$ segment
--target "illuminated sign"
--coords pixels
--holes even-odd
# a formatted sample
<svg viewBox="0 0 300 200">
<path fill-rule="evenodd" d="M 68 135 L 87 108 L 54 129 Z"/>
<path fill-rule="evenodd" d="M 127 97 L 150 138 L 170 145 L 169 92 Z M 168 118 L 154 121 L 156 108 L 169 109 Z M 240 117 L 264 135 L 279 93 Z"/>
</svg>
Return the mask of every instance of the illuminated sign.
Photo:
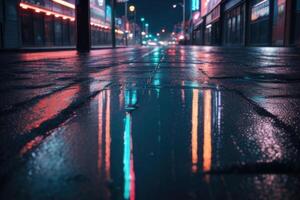
<svg viewBox="0 0 300 200">
<path fill-rule="evenodd" d="M 110 23 L 111 21 L 112 14 L 112 10 L 110 6 L 107 5 L 106 8 L 106 22 Z"/>
<path fill-rule="evenodd" d="M 264 0 L 260 2 L 261 3 L 255 4 L 252 8 L 251 17 L 251 21 L 255 21 L 264 17 L 269 16 L 270 10 L 269 5 L 269 3 L 270 5 L 269 0 Z"/>
<path fill-rule="evenodd" d="M 105 22 L 105 1 L 103 0 L 90 0 L 90 10 L 91 22 L 100 24 L 104 24 Z"/>
<path fill-rule="evenodd" d="M 196 11 L 200 9 L 200 0 L 192 0 L 192 11 Z"/>
<path fill-rule="evenodd" d="M 101 8 L 102 7 L 105 5 L 104 0 L 98 0 L 98 4 Z"/>
<path fill-rule="evenodd" d="M 208 14 L 210 12 L 218 5 L 221 3 L 221 0 L 201 0 L 201 12 L 202 16 L 204 16 Z"/>
</svg>

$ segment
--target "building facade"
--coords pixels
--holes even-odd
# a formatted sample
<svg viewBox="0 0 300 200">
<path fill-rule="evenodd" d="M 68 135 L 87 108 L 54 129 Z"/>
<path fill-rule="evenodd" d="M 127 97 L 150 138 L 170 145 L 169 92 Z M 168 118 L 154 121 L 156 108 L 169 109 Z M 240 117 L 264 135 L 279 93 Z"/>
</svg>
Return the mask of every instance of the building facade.
<svg viewBox="0 0 300 200">
<path fill-rule="evenodd" d="M 4 12 L 0 12 L 0 47 L 3 48 L 12 49 L 25 47 L 75 47 L 76 43 L 75 3 L 76 0 L 0 0 L 0 9 Z M 91 38 L 92 46 L 111 44 L 111 10 L 109 6 L 105 4 L 105 0 L 90 0 L 90 8 Z M 123 42 L 123 32 L 121 29 L 117 29 L 117 38 L 118 42 Z"/>
<path fill-rule="evenodd" d="M 224 29 L 222 40 L 224 45 L 238 46 L 245 45 L 245 40 L 246 18 L 246 5 L 244 1 L 240 0 L 236 0 L 234 1 L 229 1 L 224 4 L 224 16 L 223 31 Z"/>
<path fill-rule="evenodd" d="M 0 0 L 0 48 L 3 48 L 3 29 L 4 23 L 3 25 L 4 21 L 4 17 L 3 15 L 4 15 L 3 0 Z"/>
<path fill-rule="evenodd" d="M 193 35 L 193 44 L 208 45 L 241 46 L 300 46 L 300 0 L 219 0 L 199 0 L 200 4 L 199 12 L 201 12 L 201 23 L 192 22 L 193 30 L 190 34 Z"/>
</svg>

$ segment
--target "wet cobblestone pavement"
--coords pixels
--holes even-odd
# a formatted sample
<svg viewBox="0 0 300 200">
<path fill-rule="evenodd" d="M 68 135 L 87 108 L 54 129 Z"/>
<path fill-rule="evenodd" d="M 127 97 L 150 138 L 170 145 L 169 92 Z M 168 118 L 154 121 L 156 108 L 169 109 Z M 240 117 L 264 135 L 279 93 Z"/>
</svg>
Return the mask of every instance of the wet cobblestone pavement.
<svg viewBox="0 0 300 200">
<path fill-rule="evenodd" d="M 38 53 L 0 54 L 0 91 L 1 95 L 0 108 L 0 174 L 1 180 L 0 199 L 10 200 L 21 199 L 96 199 L 113 200 L 118 199 L 143 200 L 164 199 L 300 199 L 300 51 L 295 49 L 275 48 L 232 48 L 200 47 L 174 47 L 158 48 L 128 48 L 113 50 L 95 50 L 88 54 L 78 54 L 74 51 Z"/>
</svg>

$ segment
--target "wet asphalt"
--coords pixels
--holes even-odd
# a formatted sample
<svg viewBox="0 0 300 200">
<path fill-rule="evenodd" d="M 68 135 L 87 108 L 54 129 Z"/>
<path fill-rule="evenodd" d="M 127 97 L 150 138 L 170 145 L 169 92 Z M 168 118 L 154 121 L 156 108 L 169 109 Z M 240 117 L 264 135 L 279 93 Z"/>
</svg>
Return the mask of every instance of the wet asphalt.
<svg viewBox="0 0 300 200">
<path fill-rule="evenodd" d="M 107 200 L 228 199 L 286 199 L 300 199 L 300 49 L 273 48 L 173 47 L 149 47 L 96 50 L 86 54 L 78 54 L 74 51 L 45 52 L 35 53 L 1 53 L 0 58 L 0 181 L 0 199 L 6 200 L 29 199 L 35 200 L 72 199 L 85 200 L 100 199 Z"/>
</svg>

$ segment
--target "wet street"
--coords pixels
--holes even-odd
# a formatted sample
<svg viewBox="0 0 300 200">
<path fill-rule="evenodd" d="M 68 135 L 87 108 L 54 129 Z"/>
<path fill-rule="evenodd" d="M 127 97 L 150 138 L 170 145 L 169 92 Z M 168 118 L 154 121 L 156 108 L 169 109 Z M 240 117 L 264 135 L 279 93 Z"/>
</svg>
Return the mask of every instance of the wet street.
<svg viewBox="0 0 300 200">
<path fill-rule="evenodd" d="M 219 199 L 273 199 L 300 199 L 300 50 L 277 48 L 231 48 L 205 47 L 138 47 L 101 50 L 95 50 L 88 54 L 79 54 L 75 51 L 68 51 L 40 53 L 4 53 L 0 55 L 0 95 L 0 176 L 1 180 L 0 199 L 7 200 L 29 199 L 36 200 L 76 200 L 90 200 L 94 199 L 113 200 L 130 200 Z"/>
</svg>

